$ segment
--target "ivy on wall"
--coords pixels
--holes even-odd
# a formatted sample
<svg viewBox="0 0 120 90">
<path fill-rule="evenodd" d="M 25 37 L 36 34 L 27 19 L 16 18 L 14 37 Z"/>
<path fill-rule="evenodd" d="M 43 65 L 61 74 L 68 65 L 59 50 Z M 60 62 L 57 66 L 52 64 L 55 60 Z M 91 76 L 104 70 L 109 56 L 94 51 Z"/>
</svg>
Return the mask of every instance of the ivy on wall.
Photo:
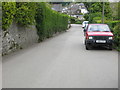
<svg viewBox="0 0 120 90">
<path fill-rule="evenodd" d="M 11 24 L 12 24 L 16 10 L 16 3 L 14 2 L 2 2 L 2 29 L 4 30 L 8 29 Z"/>
<path fill-rule="evenodd" d="M 36 7 L 36 3 L 32 2 L 16 2 L 16 8 L 15 21 L 19 24 L 25 26 L 29 25 L 33 25 L 35 23 L 34 16 L 35 18 L 36 9 L 35 11 Z"/>
<path fill-rule="evenodd" d="M 12 24 L 13 20 L 20 25 L 27 26 L 27 25 L 31 25 L 35 24 L 35 20 L 34 17 L 35 19 L 36 7 L 36 3 L 32 2 L 2 2 L 2 29 L 4 30 L 8 29 L 11 24 Z"/>
</svg>

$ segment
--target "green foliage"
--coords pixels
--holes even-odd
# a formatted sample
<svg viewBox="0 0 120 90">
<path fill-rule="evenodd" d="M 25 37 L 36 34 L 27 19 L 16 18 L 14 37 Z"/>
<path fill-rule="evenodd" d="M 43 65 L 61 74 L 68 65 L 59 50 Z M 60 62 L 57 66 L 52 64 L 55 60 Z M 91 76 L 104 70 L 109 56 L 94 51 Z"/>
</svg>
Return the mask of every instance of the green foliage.
<svg viewBox="0 0 120 90">
<path fill-rule="evenodd" d="M 115 45 L 120 52 L 120 23 L 119 23 L 114 27 L 113 32 L 114 30 L 114 41 Z"/>
<path fill-rule="evenodd" d="M 16 10 L 16 3 L 14 2 L 3 2 L 2 5 L 2 29 L 5 30 L 12 24 Z"/>
<path fill-rule="evenodd" d="M 70 4 L 72 2 L 68 2 L 62 1 L 64 2 L 50 2 L 50 4 L 62 4 L 62 6 L 65 6 Z"/>
<path fill-rule="evenodd" d="M 2 7 L 2 2 L 0 2 L 0 7 Z"/>
<path fill-rule="evenodd" d="M 113 2 L 111 3 L 110 4 L 111 9 L 112 11 L 112 16 L 113 20 L 117 20 L 120 19 L 119 13 L 120 7 L 120 2 Z"/>
<path fill-rule="evenodd" d="M 70 17 L 70 20 L 71 24 L 82 24 L 82 20 L 81 22 L 77 17 Z"/>
<path fill-rule="evenodd" d="M 78 20 L 74 23 L 77 24 L 82 24 L 82 21 Z"/>
<path fill-rule="evenodd" d="M 92 23 L 96 23 L 101 21 L 100 20 L 102 20 L 102 11 L 103 3 L 101 2 L 88 2 L 90 3 L 86 2 L 85 5 L 87 8 L 89 12 L 89 14 L 87 14 L 84 16 L 85 20 L 89 20 L 91 24 Z M 112 19 L 111 14 L 112 16 L 112 12 L 110 8 L 109 2 L 105 2 L 104 5 L 105 3 L 104 7 L 105 9 L 104 10 L 105 20 L 109 20 Z M 99 16 L 99 20 L 98 19 Z M 97 17 L 97 18 L 96 19 L 96 17 Z"/>
<path fill-rule="evenodd" d="M 45 3 L 37 3 L 37 8 L 38 6 L 36 16 L 35 20 L 36 18 L 36 24 L 37 22 L 36 27 L 38 31 L 37 34 L 38 32 L 39 37 L 39 41 L 41 41 L 45 39 L 45 38 L 49 38 L 50 37 L 54 34 L 58 32 L 65 31 L 67 29 L 68 23 L 68 16 L 66 15 L 61 14 L 55 11 L 51 10 L 49 6 Z"/>
<path fill-rule="evenodd" d="M 2 29 L 4 30 L 8 29 L 11 24 L 12 24 L 13 20 L 20 25 L 25 25 L 23 26 L 31 25 L 35 23 L 35 18 L 34 20 L 36 9 L 36 3 L 32 2 L 3 2 L 2 5 Z"/>
<path fill-rule="evenodd" d="M 118 18 L 120 21 L 120 1 L 118 4 Z"/>
<path fill-rule="evenodd" d="M 89 21 L 90 14 L 85 14 L 84 17 L 86 21 Z"/>
<path fill-rule="evenodd" d="M 35 11 L 36 7 L 36 3 L 32 2 L 16 2 L 16 6 L 17 8 L 16 9 L 15 20 L 18 24 L 23 25 L 25 26 L 34 24 L 35 22 L 34 21 L 35 13 L 36 9 Z"/>
<path fill-rule="evenodd" d="M 70 17 L 70 22 L 73 24 L 75 24 L 76 20 L 76 18 L 74 17 Z"/>
<path fill-rule="evenodd" d="M 13 18 L 15 22 L 19 25 L 25 26 L 32 25 L 36 25 L 37 31 L 39 37 L 39 41 L 41 41 L 52 36 L 54 34 L 58 32 L 65 31 L 67 29 L 68 25 L 68 15 L 62 14 L 52 10 L 50 5 L 48 3 L 32 2 L 4 2 L 2 8 L 3 6 L 2 12 L 3 10 L 3 23 L 2 27 L 4 30 L 8 29 L 11 24 L 12 24 Z"/>
<path fill-rule="evenodd" d="M 109 25 L 112 30 L 113 30 L 114 27 L 119 23 L 120 23 L 120 21 L 119 20 L 113 21 L 107 21 L 109 20 L 105 21 L 105 23 Z"/>
</svg>

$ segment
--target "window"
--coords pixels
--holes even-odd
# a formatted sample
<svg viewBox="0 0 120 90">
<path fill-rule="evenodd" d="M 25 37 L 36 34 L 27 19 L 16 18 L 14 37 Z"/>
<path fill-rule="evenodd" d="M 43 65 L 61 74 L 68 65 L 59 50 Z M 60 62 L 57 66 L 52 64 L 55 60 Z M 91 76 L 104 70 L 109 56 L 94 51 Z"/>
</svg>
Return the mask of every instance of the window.
<svg viewBox="0 0 120 90">
<path fill-rule="evenodd" d="M 96 31 L 107 32 L 111 31 L 110 30 L 108 26 L 109 25 L 89 25 L 88 30 L 89 31 L 94 31 L 92 32 Z"/>
</svg>

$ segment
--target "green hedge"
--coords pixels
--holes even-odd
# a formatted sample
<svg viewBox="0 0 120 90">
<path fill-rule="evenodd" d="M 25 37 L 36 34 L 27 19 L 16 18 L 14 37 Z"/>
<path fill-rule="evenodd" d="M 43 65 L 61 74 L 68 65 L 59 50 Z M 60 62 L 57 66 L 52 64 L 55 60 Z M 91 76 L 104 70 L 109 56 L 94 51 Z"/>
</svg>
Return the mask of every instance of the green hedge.
<svg viewBox="0 0 120 90">
<path fill-rule="evenodd" d="M 25 26 L 29 25 L 33 25 L 35 23 L 35 19 L 33 18 L 35 18 L 36 10 L 36 3 L 32 2 L 16 2 L 16 8 L 15 19 L 16 23 L 19 23 L 17 24 Z"/>
<path fill-rule="evenodd" d="M 82 24 L 82 21 L 77 18 L 78 17 L 74 17 L 70 16 L 72 17 L 69 16 L 69 21 L 70 19 L 71 24 Z"/>
<path fill-rule="evenodd" d="M 57 32 L 65 31 L 67 29 L 68 25 L 68 15 L 62 14 L 52 10 L 50 5 L 48 3 L 36 2 L 3 2 L 2 5 L 2 13 L 3 11 L 2 20 L 2 28 L 3 30 L 7 30 L 14 20 L 18 25 L 26 26 L 24 27 L 31 25 L 36 25 L 37 31 L 39 32 L 37 32 L 39 37 L 39 41 L 41 41 L 45 39 L 45 38 L 49 38 L 50 37 Z"/>
<path fill-rule="evenodd" d="M 120 20 L 115 20 L 117 21 L 105 21 L 105 23 L 107 23 L 110 27 L 114 34 L 114 46 L 119 52 L 120 50 Z"/>
<path fill-rule="evenodd" d="M 35 23 L 35 19 L 34 19 L 36 11 L 36 3 L 32 2 L 2 2 L 2 29 L 4 30 L 8 29 L 11 24 L 12 24 L 13 20 L 17 23 L 19 24 L 17 25 L 24 25 L 22 26 L 33 25 Z"/>
<path fill-rule="evenodd" d="M 16 3 L 12 2 L 2 2 L 2 29 L 4 30 L 8 29 L 11 24 L 12 24 L 14 17 L 14 16 L 16 12 Z"/>
<path fill-rule="evenodd" d="M 112 30 L 119 22 L 120 24 L 120 21 L 118 20 L 114 21 L 105 21 L 105 23 L 107 23 L 110 27 Z"/>
<path fill-rule="evenodd" d="M 120 51 L 120 23 L 118 23 L 114 26 L 113 30 L 114 36 L 114 44 L 117 50 Z"/>
<path fill-rule="evenodd" d="M 41 41 L 45 39 L 45 38 L 49 38 L 50 37 L 57 32 L 65 31 L 67 29 L 68 23 L 68 16 L 57 12 L 50 9 L 50 6 L 45 3 L 37 3 L 37 8 L 38 6 L 37 10 L 36 19 L 35 17 L 36 21 L 37 24 L 36 25 L 38 32 L 39 37 L 39 41 Z"/>
</svg>

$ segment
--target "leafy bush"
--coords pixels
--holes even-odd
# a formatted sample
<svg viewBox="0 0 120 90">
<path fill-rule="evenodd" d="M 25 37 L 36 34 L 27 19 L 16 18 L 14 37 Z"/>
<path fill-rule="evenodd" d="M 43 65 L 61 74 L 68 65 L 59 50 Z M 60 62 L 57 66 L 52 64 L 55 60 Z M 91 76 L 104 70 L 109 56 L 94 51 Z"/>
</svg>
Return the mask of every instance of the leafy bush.
<svg viewBox="0 0 120 90">
<path fill-rule="evenodd" d="M 120 51 L 120 21 L 118 20 L 114 21 L 105 21 L 105 23 L 106 23 L 111 27 L 109 28 L 113 31 L 114 35 L 114 45 L 116 49 Z"/>
<path fill-rule="evenodd" d="M 52 10 L 49 4 L 45 3 L 35 2 L 4 2 L 2 8 L 3 6 L 2 10 L 3 14 L 3 19 L 2 19 L 3 21 L 2 26 L 3 30 L 5 30 L 9 28 L 9 26 L 12 24 L 13 18 L 14 20 L 19 25 L 25 26 L 32 25 L 34 25 L 32 24 L 36 25 L 37 28 L 40 41 L 44 39 L 45 38 L 51 37 L 54 33 L 64 31 L 67 29 L 68 23 L 68 16 L 63 14 L 61 14 L 57 12 Z"/>
<path fill-rule="evenodd" d="M 87 8 L 89 12 L 89 14 L 85 14 L 84 18 L 86 18 L 84 19 L 88 21 L 89 19 L 89 23 L 97 23 L 97 22 L 101 23 L 100 20 L 103 20 L 102 19 L 102 12 L 103 2 L 90 2 L 92 3 L 86 2 L 85 5 Z M 113 19 L 112 18 L 111 15 L 112 17 L 112 12 L 109 4 L 111 3 L 108 2 L 104 2 L 104 7 L 105 7 L 104 13 L 105 17 L 104 19 L 109 20 Z M 97 18 L 97 19 L 97 21 L 95 17 L 97 17 L 101 17 L 101 18 L 99 18 L 99 21 L 98 19 L 98 18 Z"/>
<path fill-rule="evenodd" d="M 45 39 L 45 38 L 49 38 L 50 37 L 57 32 L 65 31 L 67 29 L 68 23 L 68 16 L 63 14 L 61 14 L 57 12 L 50 9 L 49 5 L 48 5 L 45 3 L 37 3 L 37 8 L 38 6 L 36 16 L 35 18 L 36 22 L 36 27 L 38 31 L 38 33 L 37 31 L 39 37 L 39 41 L 41 41 Z"/>
<path fill-rule="evenodd" d="M 4 30 L 8 29 L 8 27 L 12 24 L 16 10 L 16 3 L 14 2 L 2 2 L 2 29 Z"/>
<path fill-rule="evenodd" d="M 81 22 L 77 17 L 69 17 L 70 19 L 71 24 L 82 24 L 82 20 Z"/>
<path fill-rule="evenodd" d="M 4 30 L 8 29 L 11 24 L 12 24 L 13 20 L 20 25 L 25 25 L 23 26 L 31 25 L 35 23 L 35 18 L 34 20 L 36 9 L 35 11 L 36 7 L 36 3 L 32 2 L 2 2 L 2 29 Z"/>
<path fill-rule="evenodd" d="M 2 7 L 4 8 L 2 8 L 3 14 L 3 19 L 2 19 L 3 21 L 2 26 L 3 30 L 4 30 L 8 29 L 10 25 L 11 25 L 13 20 L 19 25 L 25 26 L 32 25 L 36 25 L 37 31 L 39 37 L 39 41 L 41 41 L 52 36 L 54 33 L 64 31 L 67 29 L 68 25 L 68 15 L 62 14 L 52 10 L 49 4 L 48 3 L 36 2 L 4 2 Z"/>
<path fill-rule="evenodd" d="M 36 22 L 34 21 L 35 19 L 34 20 L 36 9 L 35 11 L 36 7 L 36 3 L 32 2 L 16 2 L 16 6 L 17 8 L 16 9 L 15 20 L 18 24 L 23 25 L 25 26 L 34 24 Z"/>
<path fill-rule="evenodd" d="M 75 24 L 82 24 L 82 21 L 78 20 L 76 20 Z"/>
<path fill-rule="evenodd" d="M 114 27 L 113 32 L 114 30 L 114 41 L 115 45 L 120 52 L 120 23 L 119 23 Z"/>
<path fill-rule="evenodd" d="M 93 20 L 93 22 L 97 23 L 101 23 L 101 17 L 94 17 Z"/>
<path fill-rule="evenodd" d="M 105 23 L 107 23 L 110 27 L 112 30 L 119 22 L 120 24 L 120 21 L 118 20 L 114 21 L 105 21 Z"/>
<path fill-rule="evenodd" d="M 70 17 L 70 21 L 73 25 L 76 21 L 75 17 Z"/>
</svg>

